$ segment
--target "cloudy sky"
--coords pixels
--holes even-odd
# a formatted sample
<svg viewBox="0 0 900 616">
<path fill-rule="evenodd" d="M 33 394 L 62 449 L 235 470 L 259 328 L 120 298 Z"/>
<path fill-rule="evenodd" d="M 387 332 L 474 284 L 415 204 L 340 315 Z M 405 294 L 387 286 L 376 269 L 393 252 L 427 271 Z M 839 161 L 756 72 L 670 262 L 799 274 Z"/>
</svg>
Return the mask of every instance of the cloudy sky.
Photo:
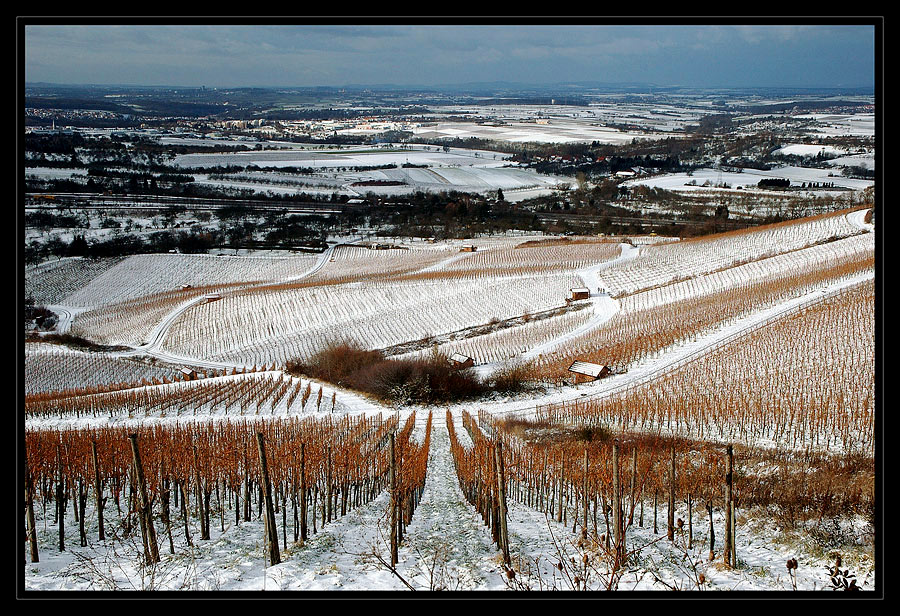
<svg viewBox="0 0 900 616">
<path fill-rule="evenodd" d="M 625 82 L 704 87 L 869 87 L 875 84 L 875 28 L 870 25 L 532 25 L 522 23 L 506 25 L 386 25 L 367 23 L 356 25 L 25 25 L 25 81 L 31 82 L 229 87 L 250 86 L 438 85 L 498 81 L 540 84 L 574 81 Z"/>
</svg>

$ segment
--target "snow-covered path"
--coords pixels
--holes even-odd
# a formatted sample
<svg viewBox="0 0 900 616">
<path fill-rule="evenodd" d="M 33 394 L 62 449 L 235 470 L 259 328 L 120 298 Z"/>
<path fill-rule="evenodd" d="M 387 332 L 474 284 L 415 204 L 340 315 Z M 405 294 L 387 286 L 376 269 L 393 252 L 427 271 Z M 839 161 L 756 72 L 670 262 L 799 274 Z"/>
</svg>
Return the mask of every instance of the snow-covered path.
<svg viewBox="0 0 900 616">
<path fill-rule="evenodd" d="M 862 209 L 850 213 L 846 215 L 848 222 L 860 229 L 867 231 L 874 232 L 874 224 L 865 222 L 866 216 L 869 210 L 867 209 Z"/>
<path fill-rule="evenodd" d="M 601 294 L 596 295 L 592 294 L 590 299 L 592 304 L 591 310 L 593 314 L 587 322 L 576 328 L 566 333 L 532 348 L 520 356 L 522 360 L 527 361 L 535 358 L 573 339 L 585 334 L 599 327 L 613 317 L 619 310 L 619 302 L 610 296 Z"/>
<path fill-rule="evenodd" d="M 88 308 L 60 305 L 48 305 L 47 308 L 58 315 L 58 320 L 55 331 L 60 334 L 64 334 L 69 331 L 76 316 L 80 313 L 85 312 Z"/>
<path fill-rule="evenodd" d="M 240 364 L 204 360 L 173 354 L 159 350 L 159 347 L 172 324 L 183 314 L 190 309 L 207 301 L 203 295 L 184 302 L 170 312 L 154 327 L 145 343 L 128 351 L 112 354 L 113 357 L 124 357 L 142 355 L 148 355 L 172 363 L 181 363 L 203 368 L 218 370 L 225 370 L 244 367 Z M 286 278 L 280 282 L 293 282 L 313 275 L 323 268 L 330 260 L 336 245 L 330 245 L 319 256 L 315 263 L 307 270 L 300 274 Z M 359 238 L 351 238 L 347 243 L 357 242 Z M 258 286 L 266 286 L 272 283 L 268 282 Z M 243 290 L 252 289 L 252 285 Z M 69 319 L 69 326 L 73 317 Z"/>
<path fill-rule="evenodd" d="M 749 315 L 663 350 L 628 369 L 627 373 L 611 376 L 599 381 L 578 386 L 564 386 L 543 395 L 530 395 L 526 398 L 497 399 L 486 401 L 478 406 L 492 413 L 526 416 L 535 412 L 538 406 L 571 400 L 602 397 L 611 395 L 635 384 L 652 379 L 686 362 L 697 358 L 719 346 L 795 309 L 839 292 L 844 289 L 874 277 L 874 272 L 868 272 L 832 283 L 825 288 L 811 292 Z M 455 413 L 457 407 L 450 407 Z"/>
<path fill-rule="evenodd" d="M 169 554 L 165 526 L 158 526 L 162 561 L 152 577 L 138 566 L 141 560 L 140 536 L 136 532 L 126 539 L 97 541 L 96 517 L 89 502 L 86 530 L 90 546 L 79 547 L 77 524 L 66 524 L 68 551 L 55 550 L 55 529 L 52 512 L 38 510 L 37 530 L 42 548 L 40 562 L 26 564 L 24 580 L 26 590 L 364 591 L 497 591 L 516 586 L 505 577 L 500 554 L 476 510 L 465 501 L 456 479 L 444 417 L 435 414 L 425 491 L 400 546 L 397 576 L 390 571 L 387 529 L 388 492 L 382 492 L 376 499 L 323 526 L 320 521 L 303 546 L 293 543 L 292 513 L 275 513 L 282 563 L 266 567 L 264 545 L 264 523 L 254 513 L 252 521 L 235 523 L 232 511 L 212 519 L 210 541 L 198 539 L 195 517 L 190 520 L 195 546 L 188 548 L 179 513 L 173 519 L 174 556 Z M 789 575 L 779 573 L 788 558 L 799 556 L 801 567 L 797 585 L 802 589 L 824 589 L 827 577 L 821 574 L 828 556 L 803 557 L 793 545 L 773 543 L 765 525 L 746 521 L 738 527 L 738 553 L 743 565 L 739 571 L 724 570 L 706 561 L 706 522 L 702 510 L 694 509 L 695 544 L 691 554 L 699 571 L 706 573 L 706 588 L 756 590 L 790 590 Z M 508 523 L 510 550 L 520 588 L 574 590 L 573 575 L 585 553 L 595 560 L 599 555 L 589 544 L 582 548 L 577 545 L 580 532 L 572 533 L 573 511 L 569 510 L 568 524 L 561 524 L 509 497 Z M 628 530 L 629 545 L 644 547 L 619 584 L 619 590 L 666 590 L 666 585 L 656 582 L 657 575 L 668 584 L 693 589 L 690 572 L 665 538 L 664 508 L 660 510 L 660 534 L 653 534 L 650 508 L 643 527 L 633 526 Z M 590 577 L 590 589 L 604 590 L 605 580 Z M 871 587 L 871 569 L 859 571 L 863 582 Z M 677 503 L 676 516 L 687 518 L 684 503 Z M 607 532 L 601 515 L 596 533 Z M 725 524 L 717 511 L 716 529 Z M 593 523 L 589 519 L 589 535 L 594 536 Z M 717 539 L 717 552 L 721 550 L 721 538 Z"/>
<path fill-rule="evenodd" d="M 582 280 L 584 285 L 590 292 L 591 311 L 592 315 L 589 320 L 576 328 L 544 342 L 528 350 L 518 357 L 524 361 L 530 361 L 573 339 L 583 335 L 599 327 L 612 318 L 620 309 L 619 302 L 606 293 L 607 286 L 602 277 L 602 271 L 619 265 L 623 262 L 635 258 L 639 252 L 639 248 L 627 243 L 620 243 L 620 255 L 614 259 L 581 269 L 574 272 Z M 487 377 L 504 364 L 504 362 L 492 362 L 475 366 L 475 372 L 482 378 Z"/>
<path fill-rule="evenodd" d="M 619 302 L 607 294 L 607 286 L 602 277 L 602 272 L 607 269 L 621 265 L 623 262 L 634 259 L 639 254 L 639 248 L 627 243 L 620 243 L 621 254 L 616 258 L 599 264 L 575 271 L 576 275 L 580 277 L 590 292 L 590 298 L 593 314 L 590 320 L 573 330 L 533 348 L 521 356 L 523 360 L 530 360 L 557 347 L 566 342 L 592 331 L 613 317 L 620 309 Z"/>
<path fill-rule="evenodd" d="M 471 255 L 471 253 L 465 252 L 458 252 L 432 265 L 423 268 L 411 273 L 413 274 L 428 273 L 438 271 L 444 269 L 451 264 L 455 262 Z"/>
<path fill-rule="evenodd" d="M 423 495 L 400 547 L 396 576 L 380 560 L 388 558 L 386 529 L 387 493 L 321 528 L 302 546 L 289 544 L 283 552 L 284 563 L 264 568 L 261 521 L 235 524 L 226 518 L 223 533 L 214 522 L 211 541 L 199 542 L 191 552 L 176 536 L 176 556 L 165 560 L 167 576 L 156 581 L 165 589 L 218 590 L 410 590 L 504 590 L 507 586 L 499 553 L 479 515 L 462 495 L 455 473 L 443 409 L 434 409 L 428 471 Z M 530 414 L 539 405 L 567 400 L 604 397 L 656 377 L 797 308 L 874 277 L 872 271 L 761 310 L 669 348 L 629 368 L 629 372 L 579 387 L 564 387 L 544 395 L 451 406 L 454 415 L 473 406 L 495 413 Z M 92 577 L 109 582 L 115 576 L 120 588 L 141 589 L 140 572 L 133 567 L 134 557 L 115 558 L 116 573 L 104 578 L 90 567 L 114 567 L 105 560 L 113 543 L 94 542 L 89 548 L 78 548 L 75 535 L 69 535 L 70 552 L 62 553 L 44 548 L 42 562 L 25 565 L 27 589 L 103 590 L 84 579 Z M 571 528 L 547 520 L 543 514 L 510 500 L 508 525 L 511 551 L 520 572 L 523 563 L 534 563 L 541 574 L 530 583 L 570 588 L 552 566 L 562 547 L 573 555 Z M 776 573 L 788 557 L 797 555 L 792 548 L 781 548 L 751 523 L 739 527 L 738 551 L 746 566 L 739 572 L 723 572 L 704 564 L 711 585 L 721 588 L 789 589 L 789 577 Z M 649 527 L 631 529 L 629 537 L 653 548 L 646 549 L 628 584 L 640 589 L 662 589 L 646 571 L 661 571 L 668 581 L 685 579 L 666 543 L 656 544 Z M 618 312 L 618 302 L 605 294 L 591 294 L 593 316 L 585 325 L 528 351 L 531 358 L 603 323 Z M 192 365 L 220 368 L 231 365 L 174 356 L 156 350 L 169 325 L 198 300 L 191 300 L 172 312 L 156 327 L 147 346 L 120 355 L 143 353 Z M 591 290 L 603 287 L 602 271 L 617 261 L 636 257 L 640 249 L 625 244 L 618 259 L 577 272 Z M 354 393 L 337 390 L 345 407 L 366 412 L 391 411 Z M 821 559 L 802 559 L 804 588 L 815 587 L 821 578 Z M 853 224 L 869 230 L 864 210 L 847 215 Z M 698 517 L 696 559 L 703 559 L 702 518 Z M 38 528 L 42 545 L 53 545 L 53 529 L 41 529 L 42 516 Z M 293 280 L 316 272 L 330 259 L 324 252 L 314 267 Z M 424 424 L 428 412 L 418 412 L 417 424 Z M 81 560 L 73 555 L 77 552 L 96 559 Z M 279 535 L 284 530 L 280 513 L 277 517 Z M 69 324 L 74 315 L 63 315 Z"/>
<path fill-rule="evenodd" d="M 399 551 L 398 572 L 416 588 L 427 590 L 439 586 L 444 590 L 488 590 L 504 588 L 499 553 L 491 541 L 489 531 L 473 507 L 466 502 L 458 483 L 449 444 L 449 436 L 444 415 L 436 412 L 433 417 L 431 449 L 425 487 L 422 498 L 404 537 L 404 542 Z"/>
</svg>

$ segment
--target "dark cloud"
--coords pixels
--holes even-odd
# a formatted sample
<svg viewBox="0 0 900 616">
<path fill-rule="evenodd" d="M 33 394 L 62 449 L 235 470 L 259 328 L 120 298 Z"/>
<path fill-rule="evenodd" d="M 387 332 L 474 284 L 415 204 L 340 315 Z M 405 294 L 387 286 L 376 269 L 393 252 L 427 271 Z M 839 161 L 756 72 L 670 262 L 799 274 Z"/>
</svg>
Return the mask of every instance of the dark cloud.
<svg viewBox="0 0 900 616">
<path fill-rule="evenodd" d="M 342 25 L 60 25 L 27 25 L 25 45 L 26 80 L 65 83 L 112 83 L 226 86 L 293 86 L 366 84 L 435 85 L 482 81 L 501 81 L 543 83 L 566 81 L 648 82 L 663 85 L 712 86 L 870 86 L 874 84 L 874 26 L 789 26 L 523 25 Z"/>
</svg>

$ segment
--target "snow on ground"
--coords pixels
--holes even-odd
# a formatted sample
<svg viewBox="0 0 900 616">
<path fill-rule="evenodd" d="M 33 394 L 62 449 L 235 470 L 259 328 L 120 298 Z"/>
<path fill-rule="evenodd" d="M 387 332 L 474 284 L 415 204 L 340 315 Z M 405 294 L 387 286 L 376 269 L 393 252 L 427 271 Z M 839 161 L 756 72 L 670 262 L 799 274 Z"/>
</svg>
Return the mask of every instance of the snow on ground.
<svg viewBox="0 0 900 616">
<path fill-rule="evenodd" d="M 25 167 L 25 177 L 34 176 L 40 179 L 63 179 L 75 176 L 87 176 L 88 169 L 78 168 L 46 167 Z"/>
<path fill-rule="evenodd" d="M 414 131 L 414 135 L 424 138 L 439 138 L 475 136 L 488 139 L 516 142 L 560 143 L 591 141 L 610 144 L 622 144 L 629 143 L 634 139 L 661 139 L 669 136 L 663 133 L 652 134 L 639 131 L 623 131 L 603 126 L 597 122 L 558 118 L 553 118 L 542 124 L 531 122 L 506 122 L 501 126 L 489 126 L 472 122 L 439 123 L 434 126 L 417 127 Z"/>
<path fill-rule="evenodd" d="M 789 144 L 783 146 L 772 152 L 771 154 L 780 155 L 810 156 L 814 157 L 821 153 L 823 155 L 838 155 L 846 153 L 846 149 L 840 149 L 833 146 L 814 144 Z"/>
<path fill-rule="evenodd" d="M 97 542 L 96 521 L 89 504 L 87 523 L 90 546 L 79 547 L 76 526 L 68 522 L 67 552 L 55 550 L 56 534 L 52 512 L 38 511 L 37 529 L 41 548 L 41 562 L 24 564 L 26 590 L 94 590 L 123 589 L 364 591 L 375 590 L 502 590 L 510 587 L 573 590 L 571 558 L 579 562 L 586 554 L 598 571 L 587 578 L 589 589 L 602 589 L 606 582 L 602 554 L 593 543 L 594 529 L 590 528 L 588 544 L 579 546 L 570 520 L 564 525 L 509 499 L 509 533 L 516 580 L 507 578 L 487 527 L 460 492 L 451 456 L 443 408 L 435 408 L 429 467 L 422 499 L 400 549 L 396 574 L 389 571 L 386 526 L 387 493 L 322 528 L 303 546 L 293 545 L 291 528 L 281 565 L 265 567 L 262 521 L 234 523 L 233 516 L 213 520 L 210 541 L 199 541 L 194 527 L 194 548 L 187 547 L 178 515 L 173 530 L 174 557 L 168 554 L 168 536 L 158 527 L 163 562 L 152 572 L 140 567 L 140 534 L 121 541 Z M 684 551 L 682 534 L 673 546 L 664 539 L 664 511 L 660 509 L 660 535 L 652 534 L 652 509 L 645 509 L 644 526 L 636 524 L 628 530 L 629 546 L 640 550 L 618 583 L 619 590 L 698 589 L 697 575 L 703 572 L 705 580 L 698 588 L 728 590 L 791 590 L 792 582 L 784 563 L 794 556 L 800 563 L 796 583 L 800 590 L 824 589 L 829 584 L 825 569 L 833 557 L 829 551 L 812 549 L 795 536 L 781 535 L 767 526 L 767 521 L 739 511 L 737 550 L 741 568 L 732 572 L 708 560 L 707 519 L 699 507 L 694 510 L 694 548 Z M 450 405 L 456 420 L 463 409 L 482 408 L 492 413 L 530 414 L 538 404 L 609 395 L 639 381 L 648 380 L 794 307 L 854 283 L 857 279 L 843 281 L 725 325 L 694 340 L 682 342 L 634 366 L 627 372 L 592 384 L 565 387 L 536 396 L 506 398 L 497 396 L 480 404 Z M 615 300 L 593 289 L 604 288 L 603 270 L 615 261 L 584 268 L 576 272 L 592 291 L 592 328 L 616 313 Z M 231 418 L 201 413 L 198 417 L 170 417 L 58 420 L 27 420 L 32 428 L 102 425 L 121 422 L 158 423 Z M 341 413 L 378 413 L 397 412 L 404 418 L 412 409 L 391 409 L 356 394 L 325 386 L 325 398 L 336 392 Z M 874 567 L 865 554 L 847 557 L 863 588 L 871 588 Z M 329 259 L 324 254 L 291 277 L 297 279 L 318 271 Z M 848 214 L 848 222 L 862 229 L 872 230 L 862 210 Z M 617 261 L 635 258 L 640 249 L 625 244 Z M 454 253 L 425 270 L 445 267 L 458 257 Z M 457 425 L 460 442 L 468 444 L 467 434 Z M 548 348 L 565 340 L 569 333 L 544 345 Z M 687 511 L 679 503 L 676 515 L 686 519 Z M 283 530 L 280 513 L 276 516 L 280 536 Z M 417 413 L 417 424 L 424 422 L 426 413 Z M 716 530 L 723 528 L 723 520 L 715 517 Z M 715 549 L 721 560 L 721 536 Z M 597 535 L 606 531 L 600 519 Z"/>
<path fill-rule="evenodd" d="M 683 529 L 676 531 L 674 544 L 666 539 L 666 504 L 659 502 L 657 532 L 654 532 L 652 501 L 645 504 L 642 523 L 637 509 L 632 525 L 626 529 L 626 550 L 635 553 L 621 576 L 611 576 L 600 536 L 608 532 L 601 515 L 595 530 L 590 514 L 588 522 L 588 540 L 580 545 L 581 516 L 569 510 L 567 526 L 516 501 L 510 504 L 508 525 L 512 560 L 525 587 L 535 590 L 585 590 L 584 582 L 577 587 L 573 578 L 587 579 L 587 590 L 606 591 L 611 579 L 615 580 L 613 588 L 622 591 L 712 590 L 725 591 L 793 591 L 793 585 L 785 562 L 795 557 L 799 564 L 795 582 L 799 591 L 823 590 L 830 586 L 825 567 L 833 564 L 833 558 L 827 550 L 813 550 L 817 556 L 803 554 L 810 546 L 804 546 L 794 537 L 774 536 L 763 519 L 739 511 L 736 541 L 739 569 L 728 569 L 721 565 L 723 549 L 721 530 L 724 526 L 724 516 L 714 511 L 713 520 L 716 531 L 715 560 L 709 561 L 709 520 L 701 505 L 695 503 L 692 514 L 693 538 L 691 548 L 687 548 L 687 506 L 676 502 L 675 517 L 686 521 Z M 874 572 L 871 559 L 864 554 L 849 555 L 843 551 L 844 561 L 858 576 L 858 583 L 867 590 L 872 588 Z M 582 565 L 585 555 L 590 560 L 586 567 Z"/>
<path fill-rule="evenodd" d="M 297 167 L 321 169 L 355 167 L 411 164 L 441 167 L 452 166 L 498 166 L 503 164 L 504 154 L 489 151 L 452 148 L 447 152 L 436 146 L 414 146 L 398 148 L 358 146 L 352 150 L 330 148 L 326 150 L 299 149 L 210 154 L 185 154 L 176 156 L 172 164 L 185 168 L 232 165 L 244 166 L 251 165 L 268 168 Z"/>
<path fill-rule="evenodd" d="M 97 541 L 96 518 L 91 507 L 85 520 L 89 546 L 78 546 L 77 526 L 67 523 L 67 551 L 59 553 L 52 512 L 36 511 L 41 560 L 25 564 L 25 590 L 358 591 L 497 591 L 513 587 L 540 590 L 576 590 L 573 579 L 586 554 L 592 574 L 582 576 L 589 590 L 605 590 L 609 576 L 597 538 L 607 532 L 602 516 L 595 527 L 589 518 L 587 543 L 579 547 L 580 525 L 572 533 L 574 511 L 567 511 L 567 524 L 562 524 L 509 498 L 508 530 L 511 556 L 519 587 L 506 577 L 499 550 L 491 542 L 489 529 L 461 494 L 449 449 L 449 439 L 443 416 L 435 413 L 428 472 L 422 498 L 400 546 L 396 575 L 389 570 L 389 538 L 387 532 L 388 493 L 311 532 L 305 545 L 294 544 L 291 513 L 285 529 L 280 512 L 276 517 L 282 563 L 266 567 L 263 521 L 235 522 L 232 511 L 211 520 L 211 540 L 201 541 L 196 527 L 191 528 L 193 547 L 187 546 L 180 514 L 173 514 L 172 538 L 175 554 L 171 556 L 165 526 L 157 525 L 162 562 L 151 571 L 140 566 L 142 549 L 138 531 L 123 540 Z M 678 532 L 674 545 L 665 540 L 665 505 L 659 505 L 658 534 L 653 533 L 653 506 L 645 505 L 642 524 L 638 512 L 626 535 L 628 548 L 636 553 L 617 583 L 618 590 L 666 591 L 674 587 L 691 590 L 791 590 L 792 584 L 785 564 L 790 557 L 800 561 L 796 582 L 798 590 L 822 590 L 829 584 L 825 569 L 834 557 L 826 549 L 807 556 L 796 539 L 775 536 L 761 521 L 738 511 L 737 554 L 741 566 L 737 571 L 721 568 L 722 536 L 717 536 L 715 561 L 708 561 L 708 521 L 700 505 L 693 512 L 694 546 L 687 551 L 685 532 Z M 844 551 L 844 558 L 864 589 L 873 587 L 873 566 L 869 558 Z M 107 531 L 121 534 L 108 511 Z M 687 520 L 687 509 L 679 502 L 675 516 Z M 715 528 L 722 529 L 725 521 L 714 513 Z M 706 581 L 697 583 L 700 572 Z"/>
<path fill-rule="evenodd" d="M 617 258 L 582 269 L 574 271 L 589 290 L 592 316 L 587 322 L 564 334 L 541 344 L 530 349 L 521 356 L 522 360 L 527 361 L 533 359 L 558 347 L 568 341 L 576 338 L 600 326 L 614 316 L 619 310 L 619 303 L 606 292 L 606 285 L 603 281 L 601 272 L 636 257 L 640 249 L 630 244 L 622 243 L 620 247 L 621 253 Z M 478 366 L 476 370 L 480 375 L 486 376 L 502 365 L 497 362 Z"/>
<path fill-rule="evenodd" d="M 38 590 L 57 589 L 105 590 L 109 589 L 268 590 L 407 590 L 407 586 L 373 555 L 389 561 L 389 542 L 386 512 L 389 500 L 385 491 L 377 499 L 318 529 L 303 547 L 293 544 L 292 528 L 288 530 L 288 547 L 282 551 L 282 564 L 264 568 L 263 524 L 259 519 L 234 525 L 233 514 L 224 518 L 225 533 L 221 532 L 221 520 L 213 519 L 210 541 L 201 541 L 194 535 L 194 549 L 189 551 L 178 521 L 173 529 L 176 555 L 170 557 L 164 528 L 157 528 L 163 559 L 155 580 L 142 579 L 136 566 L 141 550 L 139 537 L 122 546 L 97 541 L 94 519 L 87 524 L 92 546 L 84 548 L 77 547 L 77 528 L 69 525 L 68 553 L 52 550 L 56 528 L 50 524 L 45 531 L 40 511 L 37 525 L 42 545 L 41 562 L 26 565 L 26 588 Z M 435 418 L 425 491 L 399 552 L 397 571 L 415 590 L 428 590 L 439 585 L 444 590 L 486 590 L 503 588 L 501 572 L 489 533 L 474 510 L 465 501 L 459 489 L 449 449 L 449 438 L 442 418 Z M 282 517 L 276 514 L 280 538 Z M 111 550 L 120 552 L 108 560 Z"/>
<path fill-rule="evenodd" d="M 483 404 L 475 405 L 493 414 L 524 416 L 533 415 L 538 406 L 587 398 L 596 398 L 611 395 L 637 383 L 648 381 L 671 369 L 720 345 L 723 341 L 731 339 L 799 306 L 873 277 L 874 271 L 835 282 L 823 288 L 792 299 L 723 325 L 692 340 L 685 340 L 629 367 L 628 372 L 607 377 L 599 381 L 579 385 L 565 386 L 537 395 L 505 397 L 497 396 Z M 454 412 L 459 412 L 464 406 L 450 406 Z"/>
<path fill-rule="evenodd" d="M 672 191 L 688 192 L 702 190 L 707 190 L 716 185 L 726 184 L 732 189 L 756 189 L 759 181 L 763 179 L 781 178 L 790 180 L 793 186 L 811 182 L 822 183 L 833 183 L 835 187 L 860 191 L 874 185 L 874 181 L 844 177 L 838 173 L 827 169 L 808 168 L 792 166 L 785 166 L 771 169 L 767 171 L 751 169 L 746 169 L 740 173 L 710 169 L 700 169 L 690 172 L 670 174 L 632 180 L 623 183 L 624 186 L 642 185 L 654 188 L 660 188 Z"/>
<path fill-rule="evenodd" d="M 821 135 L 827 137 L 845 136 L 868 137 L 875 137 L 875 113 L 844 114 L 826 113 L 811 113 L 809 114 L 799 114 L 793 117 L 797 119 L 806 119 L 815 121 L 818 125 L 805 130 L 809 133 Z"/>
<path fill-rule="evenodd" d="M 443 414 L 435 412 L 433 419 L 433 432 L 425 488 L 420 504 L 406 533 L 406 545 L 399 550 L 398 570 L 404 578 L 416 587 L 423 590 L 438 586 L 443 590 L 490 590 L 503 588 L 503 576 L 497 551 L 491 542 L 490 533 L 473 507 L 466 502 L 458 483 L 449 446 L 449 437 Z"/>
<path fill-rule="evenodd" d="M 851 155 L 838 157 L 827 161 L 827 164 L 836 167 L 862 167 L 871 170 L 875 170 L 876 166 L 876 163 L 874 154 L 862 154 L 858 155 Z"/>
<path fill-rule="evenodd" d="M 426 168 L 402 168 L 367 171 L 345 171 L 335 167 L 324 167 L 315 175 L 293 175 L 288 183 L 282 178 L 287 176 L 281 173 L 278 179 L 261 173 L 243 175 L 221 179 L 202 174 L 195 175 L 195 182 L 199 184 L 232 188 L 249 189 L 261 193 L 270 191 L 281 194 L 314 193 L 360 195 L 371 192 L 375 194 L 396 195 L 417 191 L 445 191 L 450 189 L 467 192 L 486 193 L 501 189 L 517 200 L 538 194 L 548 194 L 559 185 L 573 185 L 571 178 L 542 174 L 532 170 L 500 166 L 500 162 L 484 162 L 480 160 L 473 164 L 446 166 L 430 166 Z M 387 181 L 401 183 L 387 186 L 356 184 L 364 181 Z M 384 164 L 377 161 L 367 161 L 369 165 Z M 362 161 L 352 166 L 364 166 Z"/>
<path fill-rule="evenodd" d="M 874 224 L 865 222 L 866 216 L 869 210 L 863 209 L 852 212 L 847 215 L 847 220 L 853 225 L 863 230 L 867 231 L 874 232 Z"/>
</svg>

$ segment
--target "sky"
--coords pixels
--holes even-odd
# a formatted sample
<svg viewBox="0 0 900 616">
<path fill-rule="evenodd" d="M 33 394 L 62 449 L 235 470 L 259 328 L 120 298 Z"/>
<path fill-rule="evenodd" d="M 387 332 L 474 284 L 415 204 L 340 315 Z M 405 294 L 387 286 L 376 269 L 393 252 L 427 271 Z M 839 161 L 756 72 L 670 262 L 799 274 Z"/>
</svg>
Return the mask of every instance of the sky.
<svg viewBox="0 0 900 616">
<path fill-rule="evenodd" d="M 641 83 L 663 86 L 708 87 L 872 87 L 875 83 L 875 29 L 873 25 L 737 25 L 733 24 L 647 25 L 440 24 L 391 25 L 378 23 L 303 25 L 199 25 L 195 24 L 129 25 L 46 24 L 26 22 L 24 48 L 25 81 L 30 83 L 152 85 L 227 87 L 290 87 L 372 85 L 435 86 L 498 81 L 535 84 L 574 82 Z"/>
</svg>

